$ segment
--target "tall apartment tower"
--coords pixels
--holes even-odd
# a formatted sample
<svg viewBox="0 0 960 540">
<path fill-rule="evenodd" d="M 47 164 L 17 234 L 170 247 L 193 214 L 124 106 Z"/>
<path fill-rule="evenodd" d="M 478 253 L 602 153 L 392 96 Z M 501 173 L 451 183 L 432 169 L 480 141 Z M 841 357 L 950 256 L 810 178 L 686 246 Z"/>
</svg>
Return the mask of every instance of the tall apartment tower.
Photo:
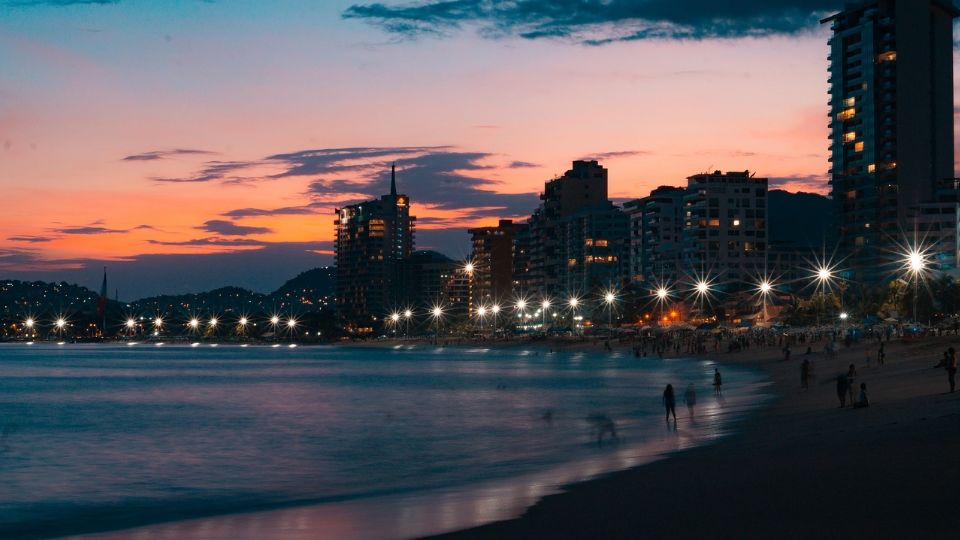
<svg viewBox="0 0 960 540">
<path fill-rule="evenodd" d="M 410 257 L 414 248 L 415 218 L 409 215 L 410 204 L 408 196 L 397 192 L 395 166 L 391 171 L 391 192 L 377 199 L 337 209 L 336 230 L 336 300 L 338 311 L 347 327 L 362 332 L 370 332 L 392 311 L 399 308 L 402 300 L 403 262 Z"/>
<path fill-rule="evenodd" d="M 873 284 L 891 276 L 897 243 L 912 235 L 917 225 L 910 220 L 920 205 L 935 200 L 937 187 L 954 176 L 953 87 L 953 19 L 960 14 L 949 0 L 872 0 L 848 4 L 846 10 L 820 21 L 831 24 L 829 83 L 830 99 L 831 183 L 839 245 L 852 279 Z"/>
<path fill-rule="evenodd" d="M 471 305 L 471 310 L 483 305 L 489 306 L 495 303 L 503 303 L 511 300 L 514 293 L 513 281 L 514 273 L 514 241 L 516 234 L 527 224 L 515 223 L 511 220 L 500 220 L 497 226 L 468 229 L 472 242 L 472 252 L 471 259 L 473 266 L 474 293 L 473 298 L 476 305 Z"/>
<path fill-rule="evenodd" d="M 768 179 L 753 177 L 748 171 L 723 173 L 717 172 L 698 174 L 688 178 L 688 185 L 684 198 L 683 262 L 685 271 L 692 276 L 710 274 L 720 289 L 729 291 L 751 289 L 755 286 L 755 280 L 767 270 L 767 211 Z"/>
<path fill-rule="evenodd" d="M 570 243 L 568 221 L 582 218 L 587 211 L 606 212 L 614 207 L 608 198 L 608 171 L 596 161 L 573 161 L 572 168 L 563 175 L 547 182 L 540 197 L 542 202 L 529 221 L 532 236 L 529 257 L 529 270 L 526 277 L 526 293 L 550 295 L 566 292 L 567 286 L 566 271 L 568 263 L 567 248 Z M 605 238 L 608 242 L 621 239 Z M 619 269 L 619 258 L 615 262 Z M 626 234 L 625 226 L 622 234 Z"/>
<path fill-rule="evenodd" d="M 625 209 L 629 209 L 631 224 L 631 271 L 634 281 L 657 283 L 661 282 L 672 283 L 680 280 L 684 273 L 682 262 L 682 237 L 684 225 L 684 197 L 686 190 L 680 187 L 660 186 L 652 191 L 648 196 L 625 204 Z"/>
</svg>

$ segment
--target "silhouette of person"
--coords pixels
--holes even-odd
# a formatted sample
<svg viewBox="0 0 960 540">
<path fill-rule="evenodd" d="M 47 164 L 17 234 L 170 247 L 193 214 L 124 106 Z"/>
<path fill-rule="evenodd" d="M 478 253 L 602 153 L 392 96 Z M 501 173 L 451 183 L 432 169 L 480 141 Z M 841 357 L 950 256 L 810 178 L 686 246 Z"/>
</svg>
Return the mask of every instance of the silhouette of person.
<svg viewBox="0 0 960 540">
<path fill-rule="evenodd" d="M 713 385 L 716 395 L 722 395 L 722 378 L 718 368 L 715 368 L 714 379 Z"/>
<path fill-rule="evenodd" d="M 955 377 L 958 367 L 957 355 L 953 347 L 949 347 L 948 352 L 949 354 L 946 368 L 948 375 L 948 380 L 950 387 L 950 392 L 954 394 L 955 388 Z"/>
<path fill-rule="evenodd" d="M 694 384 L 690 383 L 687 388 L 684 396 L 688 409 L 690 419 L 693 419 L 694 415 L 694 410 L 696 403 L 696 392 Z"/>
<path fill-rule="evenodd" d="M 846 373 L 842 373 L 837 376 L 837 381 L 836 390 L 838 398 L 840 402 L 840 408 L 844 408 L 846 403 L 846 399 L 848 391 L 848 379 Z"/>
<path fill-rule="evenodd" d="M 663 403 L 665 407 L 666 421 L 669 427 L 670 417 L 672 413 L 674 420 L 674 425 L 676 426 L 677 421 L 675 409 L 676 400 L 675 399 L 674 391 L 672 384 L 668 384 L 663 394 Z"/>
<path fill-rule="evenodd" d="M 870 406 L 865 383 L 860 383 L 860 391 L 858 400 L 853 404 L 853 408 L 865 408 Z"/>
</svg>

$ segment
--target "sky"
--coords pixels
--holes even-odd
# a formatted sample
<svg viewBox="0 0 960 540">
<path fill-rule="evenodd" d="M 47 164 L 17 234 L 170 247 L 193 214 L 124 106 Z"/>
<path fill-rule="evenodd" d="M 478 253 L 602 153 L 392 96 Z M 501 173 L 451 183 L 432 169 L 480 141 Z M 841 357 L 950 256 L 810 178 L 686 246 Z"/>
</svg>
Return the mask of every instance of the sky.
<svg viewBox="0 0 960 540">
<path fill-rule="evenodd" d="M 610 195 L 620 201 L 643 196 L 658 185 L 682 185 L 688 175 L 709 170 L 751 170 L 786 190 L 827 193 L 827 29 L 816 22 L 842 3 L 832 0 L 546 0 L 294 1 L 0 0 L 0 278 L 67 280 L 97 289 L 105 265 L 122 299 L 235 285 L 268 292 L 303 270 L 332 263 L 334 208 L 387 192 L 390 164 L 396 161 L 399 190 L 410 195 L 418 221 L 417 246 L 465 259 L 469 249 L 466 229 L 506 218 L 523 219 L 536 207 L 544 182 L 564 172 L 575 159 L 596 158 L 610 170 Z"/>
</svg>

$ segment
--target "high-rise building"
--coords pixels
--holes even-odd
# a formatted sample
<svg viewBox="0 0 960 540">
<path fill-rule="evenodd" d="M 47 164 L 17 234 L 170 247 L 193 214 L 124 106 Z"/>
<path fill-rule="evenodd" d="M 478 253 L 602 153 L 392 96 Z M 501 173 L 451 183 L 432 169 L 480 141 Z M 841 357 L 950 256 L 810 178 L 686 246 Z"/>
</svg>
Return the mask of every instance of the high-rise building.
<svg viewBox="0 0 960 540">
<path fill-rule="evenodd" d="M 514 247 L 514 239 L 518 231 L 528 226 L 525 224 L 515 223 L 511 220 L 500 220 L 497 226 L 475 228 L 467 230 L 472 239 L 473 291 L 472 299 L 474 303 L 470 308 L 507 301 L 513 297 Z"/>
<path fill-rule="evenodd" d="M 718 289 L 731 291 L 750 288 L 757 277 L 765 272 L 767 249 L 767 202 L 768 182 L 766 178 L 754 178 L 749 171 L 723 173 L 718 171 L 690 176 L 684 199 L 683 261 L 684 269 L 690 276 L 714 277 Z"/>
<path fill-rule="evenodd" d="M 410 309 L 422 313 L 427 311 L 434 306 L 443 305 L 444 301 L 444 287 L 450 277 L 461 264 L 436 251 L 422 250 L 413 252 L 401 265 L 403 270 L 402 304 L 398 309 Z"/>
<path fill-rule="evenodd" d="M 631 224 L 631 268 L 634 281 L 659 282 L 671 283 L 680 280 L 684 273 L 682 262 L 682 239 L 684 224 L 684 197 L 686 190 L 680 187 L 660 186 L 646 197 L 629 202 Z"/>
<path fill-rule="evenodd" d="M 542 202 L 529 221 L 531 237 L 528 270 L 524 278 L 525 292 L 529 294 L 555 295 L 569 292 L 569 286 L 580 288 L 604 275 L 603 280 L 620 282 L 621 259 L 625 253 L 626 225 L 610 227 L 602 224 L 605 220 L 608 224 L 618 221 L 611 212 L 622 212 L 608 200 L 608 183 L 607 170 L 596 161 L 573 161 L 572 168 L 563 175 L 546 183 L 541 198 Z M 597 240 L 594 235 L 602 235 L 609 253 L 588 253 L 582 248 L 598 246 L 586 246 L 588 240 Z M 597 256 L 603 256 L 599 265 L 608 265 L 604 268 L 590 268 L 588 272 L 581 268 L 573 268 L 578 264 L 594 264 Z M 579 262 L 572 265 L 570 261 L 575 259 Z M 606 237 L 615 233 L 622 236 Z"/>
<path fill-rule="evenodd" d="M 629 239 L 628 235 L 629 219 L 623 211 L 608 201 L 607 204 L 584 208 L 570 216 L 563 218 L 561 229 L 564 242 L 563 251 L 566 262 L 563 272 L 562 291 L 552 291 L 583 295 L 601 289 L 620 289 L 626 284 L 622 282 L 629 274 Z"/>
<path fill-rule="evenodd" d="M 829 80 L 830 84 L 831 180 L 840 253 L 848 256 L 845 265 L 850 268 L 849 278 L 866 282 L 878 282 L 891 275 L 891 260 L 896 257 L 897 245 L 913 235 L 919 206 L 935 201 L 938 184 L 954 177 L 953 21 L 960 13 L 948 0 L 874 0 L 848 4 L 848 8 L 820 22 L 831 24 Z"/>
<path fill-rule="evenodd" d="M 409 215 L 410 204 L 408 196 L 397 193 L 395 167 L 391 171 L 390 193 L 377 199 L 337 209 L 336 234 L 337 308 L 347 327 L 359 331 L 371 331 L 390 312 L 399 308 L 402 300 L 402 262 L 413 253 L 415 217 Z"/>
</svg>

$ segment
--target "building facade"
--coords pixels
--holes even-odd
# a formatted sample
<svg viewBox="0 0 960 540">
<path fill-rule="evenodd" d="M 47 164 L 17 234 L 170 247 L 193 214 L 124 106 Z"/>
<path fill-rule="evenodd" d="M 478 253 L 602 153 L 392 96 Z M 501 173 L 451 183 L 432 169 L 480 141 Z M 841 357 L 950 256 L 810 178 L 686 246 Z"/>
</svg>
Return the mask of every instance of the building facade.
<svg viewBox="0 0 960 540">
<path fill-rule="evenodd" d="M 948 0 L 871 0 L 848 5 L 847 9 L 820 22 L 832 24 L 829 55 L 831 182 L 840 253 L 847 255 L 848 278 L 874 284 L 890 278 L 900 244 L 918 227 L 917 217 L 924 215 L 921 206 L 935 201 L 938 184 L 954 177 L 953 19 L 960 14 Z"/>
<path fill-rule="evenodd" d="M 682 246 L 684 223 L 684 196 L 687 190 L 681 187 L 661 186 L 654 190 L 646 197 L 628 203 L 630 218 L 631 248 L 631 272 L 633 281 L 653 283 L 673 283 L 679 281 L 684 275 L 682 260 Z"/>
<path fill-rule="evenodd" d="M 515 223 L 511 220 L 500 220 L 496 227 L 484 227 L 469 229 L 472 247 L 471 262 L 473 266 L 473 309 L 481 305 L 490 305 L 510 300 L 514 295 L 514 253 L 515 239 L 519 231 L 527 227 L 527 224 Z"/>
<path fill-rule="evenodd" d="M 549 296 L 567 294 L 572 286 L 579 289 L 598 279 L 619 282 L 626 269 L 621 266 L 626 252 L 627 234 L 626 217 L 608 199 L 608 171 L 596 161 L 578 160 L 565 174 L 546 183 L 541 198 L 542 202 L 530 219 L 529 255 L 524 257 L 527 267 L 523 279 L 522 288 L 526 293 Z M 601 257 L 603 269 L 591 267 L 588 272 L 582 265 L 593 265 L 597 257 Z M 594 242 L 599 239 L 605 244 L 602 248 Z M 594 241 L 593 245 L 587 246 L 587 240 Z M 620 236 L 610 237 L 614 232 Z"/>
<path fill-rule="evenodd" d="M 688 186 L 683 198 L 684 214 L 682 261 L 686 274 L 694 278 L 698 276 L 715 280 L 719 290 L 732 291 L 753 288 L 758 276 L 767 271 L 767 200 L 768 182 L 766 178 L 755 178 L 748 172 L 717 172 L 698 174 L 688 178 Z"/>
<path fill-rule="evenodd" d="M 337 276 L 336 283 L 336 300 L 338 312 L 343 319 L 347 328 L 365 332 L 372 331 L 391 312 L 399 308 L 402 301 L 402 264 L 414 251 L 415 217 L 410 216 L 410 202 L 408 196 L 397 193 L 395 167 L 391 172 L 391 192 L 377 199 L 337 209 L 335 248 Z"/>
</svg>

